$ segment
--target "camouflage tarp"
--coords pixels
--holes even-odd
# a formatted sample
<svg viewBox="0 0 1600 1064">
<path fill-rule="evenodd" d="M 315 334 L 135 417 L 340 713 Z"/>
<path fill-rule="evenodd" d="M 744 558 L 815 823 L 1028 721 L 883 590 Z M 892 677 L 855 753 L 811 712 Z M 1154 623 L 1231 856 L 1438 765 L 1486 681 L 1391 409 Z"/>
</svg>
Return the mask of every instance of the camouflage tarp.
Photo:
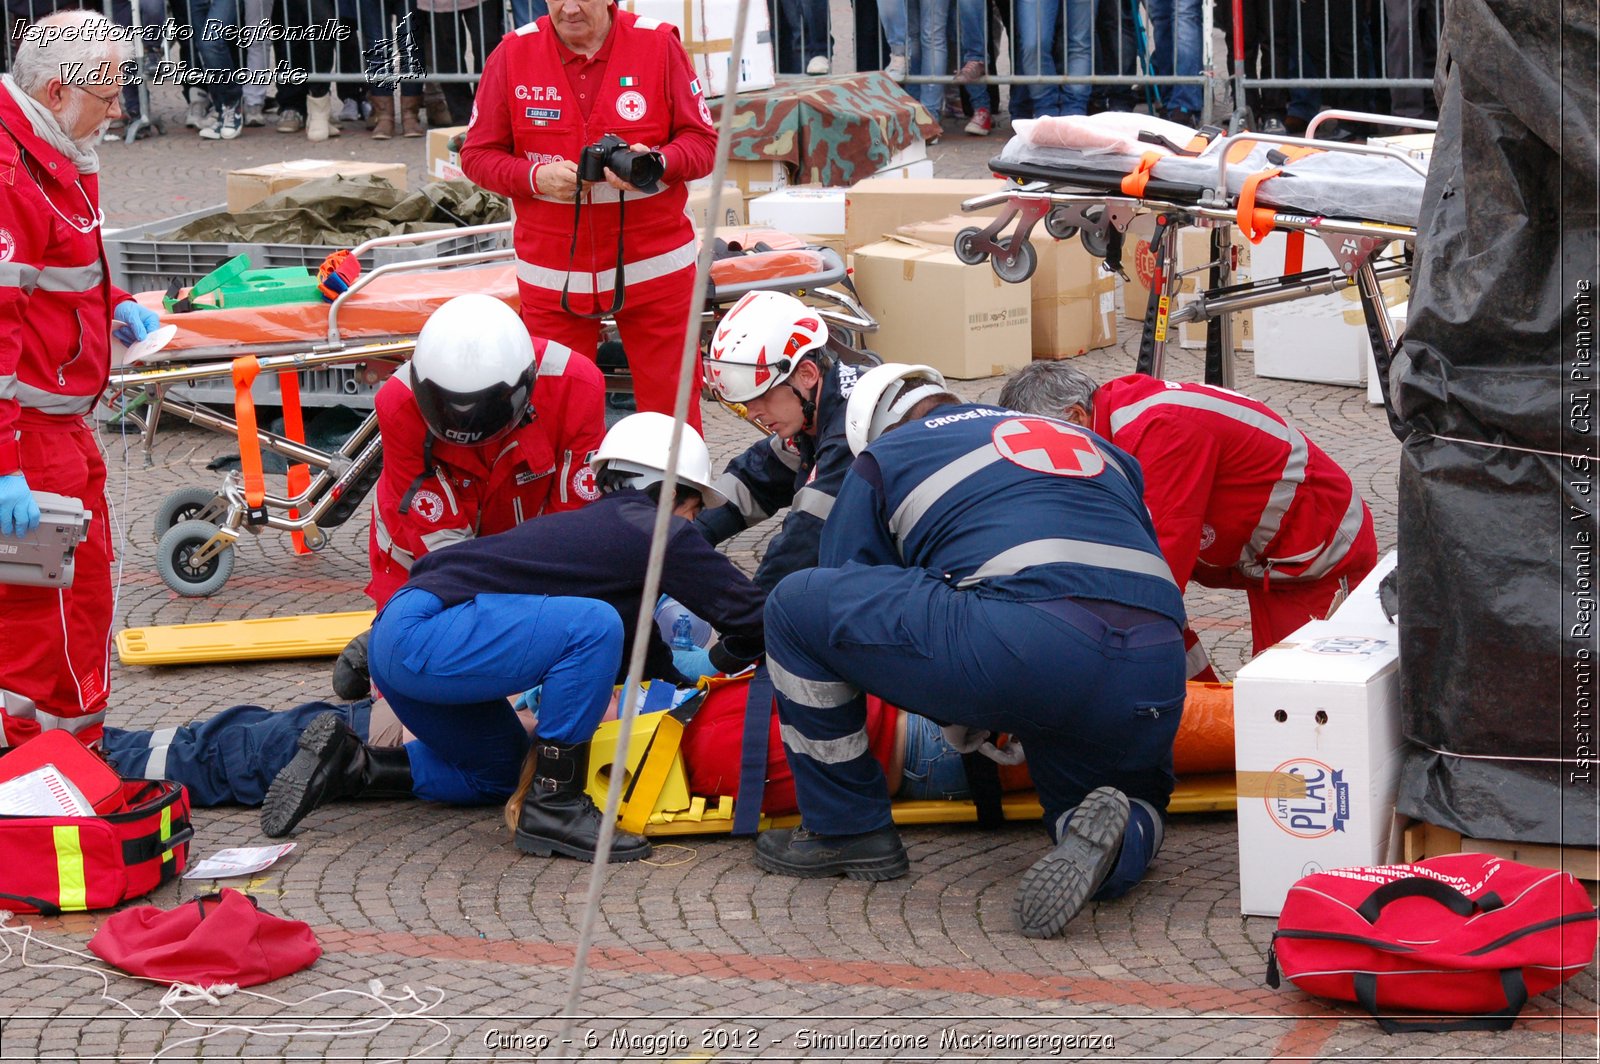
<svg viewBox="0 0 1600 1064">
<path fill-rule="evenodd" d="M 787 164 L 798 183 L 848 186 L 876 172 L 897 152 L 912 143 L 919 132 L 925 137 L 938 136 L 941 127 L 921 104 L 881 71 L 821 77 L 780 77 L 774 89 L 734 96 L 736 106 L 730 158 L 749 161 L 776 160 Z"/>
<path fill-rule="evenodd" d="M 164 239 L 184 241 L 322 245 L 346 248 L 378 236 L 426 232 L 508 220 L 507 201 L 466 181 L 432 182 L 413 193 L 397 188 L 377 176 L 363 175 L 354 177 L 335 176 L 307 182 L 273 195 L 239 213 L 220 212 L 197 220 Z"/>
</svg>

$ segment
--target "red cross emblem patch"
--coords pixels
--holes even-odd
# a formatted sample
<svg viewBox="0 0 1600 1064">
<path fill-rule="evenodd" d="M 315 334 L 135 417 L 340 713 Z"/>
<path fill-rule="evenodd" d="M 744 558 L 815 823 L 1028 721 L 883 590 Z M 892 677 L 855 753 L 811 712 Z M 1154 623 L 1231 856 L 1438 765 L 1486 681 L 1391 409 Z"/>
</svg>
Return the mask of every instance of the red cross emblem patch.
<svg viewBox="0 0 1600 1064">
<path fill-rule="evenodd" d="M 618 98 L 616 104 L 616 109 L 619 116 L 628 121 L 639 121 L 644 117 L 647 111 L 647 105 L 645 97 L 639 92 L 630 90 L 621 94 Z"/>
<path fill-rule="evenodd" d="M 1009 461 L 1024 468 L 1056 476 L 1094 477 L 1105 471 L 1106 461 L 1090 437 L 1066 424 L 1039 418 L 1013 418 L 1002 422 L 993 429 L 992 442 L 996 450 Z"/>
</svg>

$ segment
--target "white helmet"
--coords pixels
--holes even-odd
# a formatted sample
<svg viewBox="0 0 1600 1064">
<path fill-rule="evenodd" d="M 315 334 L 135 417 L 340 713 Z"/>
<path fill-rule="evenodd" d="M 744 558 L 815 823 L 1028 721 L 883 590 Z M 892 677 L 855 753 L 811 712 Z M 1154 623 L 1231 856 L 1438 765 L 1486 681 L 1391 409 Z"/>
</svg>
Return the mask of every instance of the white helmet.
<svg viewBox="0 0 1600 1064">
<path fill-rule="evenodd" d="M 673 418 L 658 412 L 643 412 L 630 415 L 617 422 L 605 435 L 598 450 L 590 457 L 589 464 L 598 477 L 609 470 L 636 474 L 625 481 L 628 486 L 642 490 L 663 480 L 673 432 Z M 713 487 L 709 452 L 701 436 L 692 426 L 684 425 L 680 444 L 677 483 L 698 490 L 706 507 L 717 507 L 727 499 Z"/>
<path fill-rule="evenodd" d="M 452 443 L 475 445 L 491 441 L 513 430 L 526 415 L 536 373 L 535 353 L 530 335 L 519 315 L 502 301 L 483 294 L 466 294 L 449 300 L 430 315 L 418 337 L 410 364 L 411 387 L 422 416 L 434 436 Z"/>
<path fill-rule="evenodd" d="M 754 291 L 743 296 L 717 325 L 705 363 L 707 382 L 713 394 L 724 403 L 743 403 L 755 399 L 789 377 L 806 353 L 822 348 L 828 342 L 829 329 L 816 310 L 790 295 L 768 291 Z"/>
<path fill-rule="evenodd" d="M 869 370 L 858 379 L 847 403 L 846 416 L 846 439 L 853 454 L 859 454 L 889 427 L 900 421 L 915 404 L 924 398 L 946 391 L 945 378 L 931 366 L 884 363 Z"/>
</svg>

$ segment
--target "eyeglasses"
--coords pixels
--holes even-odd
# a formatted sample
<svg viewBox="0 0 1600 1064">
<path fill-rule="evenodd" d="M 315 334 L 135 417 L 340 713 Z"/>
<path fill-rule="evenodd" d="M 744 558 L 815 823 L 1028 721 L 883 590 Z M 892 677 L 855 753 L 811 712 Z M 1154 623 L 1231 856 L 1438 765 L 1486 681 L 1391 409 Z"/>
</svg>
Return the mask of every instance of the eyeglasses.
<svg viewBox="0 0 1600 1064">
<path fill-rule="evenodd" d="M 121 92 L 119 87 L 114 87 L 114 91 L 108 96 L 104 96 L 91 90 L 83 84 L 75 83 L 69 83 L 72 87 L 76 88 L 100 102 L 104 107 L 108 109 L 120 102 Z"/>
</svg>

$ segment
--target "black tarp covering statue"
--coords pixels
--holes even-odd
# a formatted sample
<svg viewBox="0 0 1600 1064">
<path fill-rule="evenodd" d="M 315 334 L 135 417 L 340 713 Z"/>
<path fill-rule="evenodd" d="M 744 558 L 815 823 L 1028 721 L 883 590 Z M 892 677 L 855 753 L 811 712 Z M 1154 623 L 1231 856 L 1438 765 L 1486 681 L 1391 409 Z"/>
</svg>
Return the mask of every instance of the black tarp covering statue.
<svg viewBox="0 0 1600 1064">
<path fill-rule="evenodd" d="M 1423 204 L 1408 330 L 1389 377 L 1393 420 L 1403 441 L 1399 488 L 1399 592 L 1403 728 L 1410 743 L 1401 779 L 1399 811 L 1474 837 L 1595 847 L 1600 770 L 1600 706 L 1596 706 L 1596 489 L 1595 326 L 1600 314 L 1600 278 L 1597 274 L 1596 0 L 1450 0 L 1444 26 L 1440 123 Z"/>
</svg>

